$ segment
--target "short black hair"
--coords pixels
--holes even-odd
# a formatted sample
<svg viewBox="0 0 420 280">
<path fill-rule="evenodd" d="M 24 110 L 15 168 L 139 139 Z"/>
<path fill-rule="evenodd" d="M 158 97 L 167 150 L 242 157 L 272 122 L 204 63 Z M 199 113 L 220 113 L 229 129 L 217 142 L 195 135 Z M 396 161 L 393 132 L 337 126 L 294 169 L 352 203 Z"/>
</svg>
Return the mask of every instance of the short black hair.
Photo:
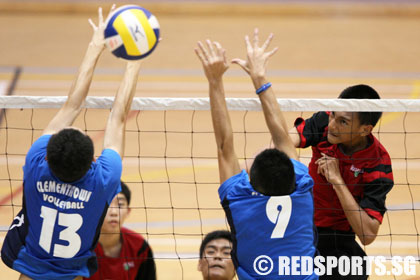
<svg viewBox="0 0 420 280">
<path fill-rule="evenodd" d="M 94 147 L 91 138 L 77 129 L 67 128 L 61 130 L 57 133 L 52 135 L 47 145 L 47 159 L 50 170 L 59 179 L 64 182 L 74 182 L 82 178 L 90 168 L 94 154 Z"/>
<path fill-rule="evenodd" d="M 208 243 L 214 240 L 219 239 L 225 239 L 232 243 L 232 236 L 230 232 L 226 230 L 217 230 L 208 233 L 203 240 L 200 246 L 200 252 L 199 250 L 200 258 L 200 259 L 203 258 L 205 248 Z"/>
<path fill-rule="evenodd" d="M 130 205 L 131 197 L 131 192 L 127 185 L 122 181 L 121 182 L 121 191 L 120 193 L 124 195 L 127 201 L 127 204 Z"/>
<path fill-rule="evenodd" d="M 288 195 L 294 192 L 295 188 L 295 173 L 293 164 L 288 156 L 283 152 L 276 149 L 266 149 L 256 156 L 250 170 L 250 182 L 254 189 L 263 195 L 272 196 Z"/>
<path fill-rule="evenodd" d="M 339 95 L 338 99 L 380 99 L 380 97 L 376 90 L 369 86 L 362 84 L 351 86 L 347 88 Z M 363 125 L 370 125 L 375 126 L 381 117 L 383 112 L 357 112 L 360 124 Z"/>
</svg>

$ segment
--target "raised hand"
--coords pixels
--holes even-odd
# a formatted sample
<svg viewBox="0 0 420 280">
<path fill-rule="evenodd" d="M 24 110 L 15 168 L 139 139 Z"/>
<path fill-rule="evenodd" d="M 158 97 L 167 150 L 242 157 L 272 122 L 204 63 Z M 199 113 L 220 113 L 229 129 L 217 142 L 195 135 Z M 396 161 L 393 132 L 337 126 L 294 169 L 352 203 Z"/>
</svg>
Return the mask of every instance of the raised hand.
<svg viewBox="0 0 420 280">
<path fill-rule="evenodd" d="M 90 44 L 94 46 L 101 47 L 102 49 L 105 48 L 105 41 L 104 37 L 105 23 L 103 18 L 102 9 L 100 6 L 98 9 L 98 25 L 96 26 L 90 17 L 88 20 L 94 31 Z M 115 10 L 116 6 L 117 5 L 113 4 L 109 13 L 110 14 Z"/>
<path fill-rule="evenodd" d="M 325 177 L 327 181 L 336 187 L 340 185 L 344 185 L 344 182 L 341 175 L 339 167 L 339 160 L 336 158 L 327 155 L 322 153 L 322 157 L 320 158 L 315 162 L 318 166 L 317 172 Z"/>
<path fill-rule="evenodd" d="M 195 52 L 199 58 L 202 63 L 204 70 L 206 76 L 209 82 L 221 79 L 223 75 L 230 65 L 227 61 L 225 51 L 222 47 L 219 42 L 211 42 L 210 40 L 206 40 L 207 47 L 204 46 L 202 42 L 198 41 L 198 50 L 196 47 Z"/>
<path fill-rule="evenodd" d="M 278 49 L 277 47 L 270 51 L 266 51 L 269 45 L 273 38 L 273 34 L 271 33 L 262 46 L 259 46 L 259 32 L 257 28 L 254 31 L 253 43 L 251 43 L 249 37 L 245 35 L 245 40 L 247 51 L 247 59 L 245 60 L 237 58 L 233 59 L 231 62 L 239 65 L 250 75 L 253 80 L 258 78 L 265 77 L 266 67 L 268 60 Z"/>
</svg>

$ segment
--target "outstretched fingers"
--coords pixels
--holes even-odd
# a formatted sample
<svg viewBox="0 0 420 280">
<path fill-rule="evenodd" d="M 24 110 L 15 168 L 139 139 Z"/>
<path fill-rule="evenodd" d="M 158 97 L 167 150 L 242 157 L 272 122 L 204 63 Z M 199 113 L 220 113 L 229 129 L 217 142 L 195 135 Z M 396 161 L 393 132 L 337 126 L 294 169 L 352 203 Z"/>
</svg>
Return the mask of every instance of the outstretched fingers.
<svg viewBox="0 0 420 280">
<path fill-rule="evenodd" d="M 102 7 L 99 7 L 98 10 L 98 25 L 96 25 L 89 17 L 88 21 L 89 23 L 95 31 L 104 24 L 103 13 Z M 110 13 L 114 10 L 115 10 L 116 5 L 114 3 L 111 8 Z"/>
<path fill-rule="evenodd" d="M 208 39 L 206 41 L 208 49 L 210 53 L 211 57 L 215 57 L 216 55 L 216 53 L 213 46 L 212 42 Z"/>
<path fill-rule="evenodd" d="M 202 52 L 196 48 L 197 49 L 194 49 L 195 52 L 198 57 L 202 63 L 203 65 L 207 64 L 207 61 Z"/>
<path fill-rule="evenodd" d="M 203 64 L 208 62 L 208 53 L 204 46 L 203 45 L 201 41 L 198 41 L 197 44 L 199 48 L 200 49 L 195 49 L 195 51 L 197 55 Z"/>
<path fill-rule="evenodd" d="M 91 26 L 92 26 L 93 30 L 97 30 L 97 26 L 93 23 L 92 19 L 89 18 L 88 21 Z"/>
<path fill-rule="evenodd" d="M 239 65 L 241 68 L 249 74 L 250 72 L 247 61 L 246 61 L 242 59 L 236 58 L 231 60 L 231 63 Z"/>
<path fill-rule="evenodd" d="M 111 7 L 109 14 L 111 14 L 116 8 L 116 4 L 114 3 Z"/>
<path fill-rule="evenodd" d="M 250 42 L 249 37 L 247 34 L 245 37 L 245 41 L 248 55 L 250 53 L 252 53 L 253 49 L 253 48 Z"/>
<path fill-rule="evenodd" d="M 259 42 L 259 32 L 258 28 L 255 28 L 254 31 L 253 45 L 254 49 L 258 48 Z"/>
<path fill-rule="evenodd" d="M 271 57 L 273 55 L 278 51 L 278 47 L 276 47 L 265 55 L 267 55 L 267 57 Z"/>
<path fill-rule="evenodd" d="M 227 65 L 228 63 L 226 57 L 226 52 L 224 48 L 223 50 L 223 48 L 219 42 L 213 42 L 214 47 L 215 46 L 217 54 L 218 57 L 223 59 L 224 64 Z"/>
<path fill-rule="evenodd" d="M 271 42 L 274 36 L 273 33 L 270 33 L 269 37 L 267 39 L 261 47 L 263 50 L 264 51 L 265 51 Z"/>
<path fill-rule="evenodd" d="M 103 18 L 102 7 L 99 7 L 98 10 L 98 14 L 99 24 L 102 24 L 103 22 Z"/>
</svg>

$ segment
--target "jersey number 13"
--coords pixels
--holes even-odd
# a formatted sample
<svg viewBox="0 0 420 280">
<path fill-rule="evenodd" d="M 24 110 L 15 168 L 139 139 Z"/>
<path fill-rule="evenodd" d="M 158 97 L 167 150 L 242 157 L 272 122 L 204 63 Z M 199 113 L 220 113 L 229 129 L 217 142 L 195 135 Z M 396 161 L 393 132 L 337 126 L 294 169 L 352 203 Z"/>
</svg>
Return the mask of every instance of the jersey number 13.
<svg viewBox="0 0 420 280">
<path fill-rule="evenodd" d="M 54 244 L 53 256 L 63 258 L 72 258 L 77 254 L 81 247 L 81 240 L 80 236 L 76 233 L 78 229 L 82 226 L 83 220 L 82 216 L 79 214 L 72 214 L 60 213 L 55 209 L 43 206 L 41 208 L 41 216 L 43 220 L 40 237 L 39 244 L 47 253 L 50 253 L 53 234 L 55 226 L 57 220 L 57 224 L 66 228 L 59 233 L 59 239 L 68 242 L 67 246 L 58 244 Z M 57 213 L 58 215 L 58 222 L 57 219 Z"/>
</svg>

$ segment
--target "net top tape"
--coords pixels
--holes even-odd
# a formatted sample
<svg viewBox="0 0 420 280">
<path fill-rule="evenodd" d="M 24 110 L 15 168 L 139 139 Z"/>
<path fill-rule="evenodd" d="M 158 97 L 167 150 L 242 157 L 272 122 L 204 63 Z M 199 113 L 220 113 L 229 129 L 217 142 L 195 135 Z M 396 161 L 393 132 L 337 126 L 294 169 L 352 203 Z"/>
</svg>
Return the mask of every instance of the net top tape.
<svg viewBox="0 0 420 280">
<path fill-rule="evenodd" d="M 420 100 L 414 99 L 382 99 L 378 100 L 366 99 L 362 100 L 358 99 L 277 99 L 280 106 L 283 111 L 313 112 L 318 111 L 356 111 L 361 112 L 365 111 L 396 112 L 420 112 Z M 183 110 L 187 111 L 196 110 L 210 110 L 209 98 L 152 98 L 136 97 L 133 101 L 131 110 L 158 111 Z M 0 96 L 0 109 L 60 108 L 68 97 L 62 96 Z M 261 111 L 261 105 L 258 98 L 226 98 L 227 104 L 229 110 L 238 111 Z M 110 109 L 113 103 L 114 97 L 87 97 L 84 108 L 95 109 Z"/>
</svg>

